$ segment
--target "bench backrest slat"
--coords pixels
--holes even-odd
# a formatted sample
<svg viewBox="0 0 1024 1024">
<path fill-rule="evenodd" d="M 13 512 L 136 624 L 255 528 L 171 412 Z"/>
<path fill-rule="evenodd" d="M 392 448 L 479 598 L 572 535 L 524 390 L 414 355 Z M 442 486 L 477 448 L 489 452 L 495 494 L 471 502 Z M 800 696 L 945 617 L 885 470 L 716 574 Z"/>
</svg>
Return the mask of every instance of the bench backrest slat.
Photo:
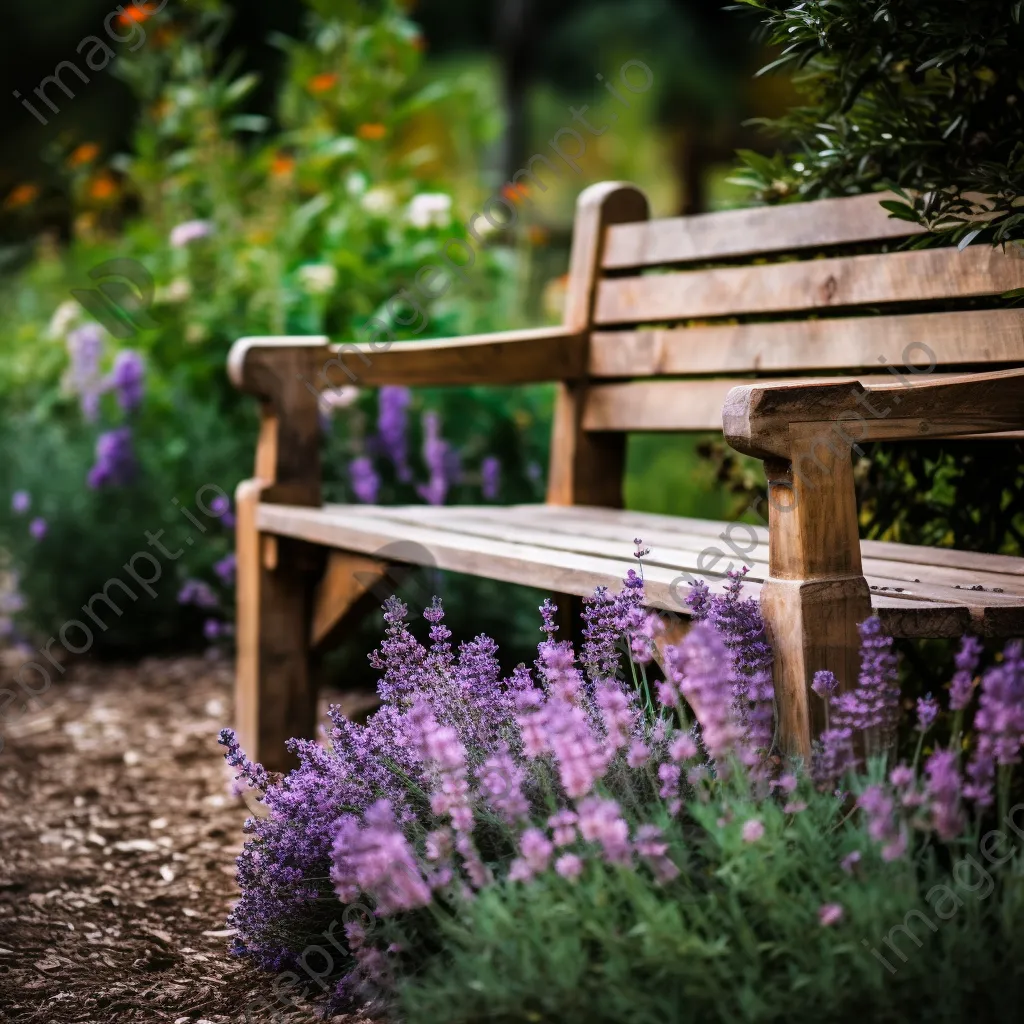
<svg viewBox="0 0 1024 1024">
<path fill-rule="evenodd" d="M 868 317 L 864 316 L 745 324 L 724 324 L 593 332 L 591 336 L 588 369 L 593 378 L 639 378 L 660 376 L 747 373 L 794 373 L 877 367 L 884 363 L 897 366 L 930 366 L 933 357 L 938 367 L 1019 363 L 1024 361 L 1024 310 L 1018 308 Z"/>
<path fill-rule="evenodd" d="M 812 216 L 807 204 L 752 208 L 618 225 L 609 228 L 602 263 L 605 270 L 617 270 L 692 261 L 721 259 L 908 237 L 922 233 L 922 229 L 911 223 L 891 218 L 879 201 L 898 198 L 890 193 L 819 201 L 814 203 Z"/>
<path fill-rule="evenodd" d="M 709 269 L 604 279 L 599 284 L 593 323 L 600 326 L 756 314 L 769 314 L 856 307 L 864 305 L 960 299 L 993 296 L 1024 287 L 1024 261 L 984 244 L 963 251 L 947 248 Z"/>
</svg>

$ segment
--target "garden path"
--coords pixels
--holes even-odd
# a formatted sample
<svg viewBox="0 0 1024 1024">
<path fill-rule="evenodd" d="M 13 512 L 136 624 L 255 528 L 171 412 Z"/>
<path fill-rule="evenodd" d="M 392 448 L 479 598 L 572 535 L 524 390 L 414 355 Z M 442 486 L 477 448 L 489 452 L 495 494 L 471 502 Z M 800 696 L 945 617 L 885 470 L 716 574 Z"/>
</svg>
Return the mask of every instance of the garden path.
<svg viewBox="0 0 1024 1024">
<path fill-rule="evenodd" d="M 217 731 L 232 719 L 231 663 L 200 658 L 148 660 L 132 666 L 76 665 L 16 722 L 4 722 L 4 748 L 0 755 L 0 1020 L 28 1024 L 156 1024 L 160 1022 L 230 1024 L 295 1024 L 323 1019 L 286 1006 L 270 1011 L 271 980 L 230 956 L 225 918 L 235 897 L 234 861 L 242 842 L 241 824 L 250 812 L 242 800 L 231 797 Z M 0 687 L 10 680 L 21 659 L 6 659 L 0 670 Z"/>
</svg>

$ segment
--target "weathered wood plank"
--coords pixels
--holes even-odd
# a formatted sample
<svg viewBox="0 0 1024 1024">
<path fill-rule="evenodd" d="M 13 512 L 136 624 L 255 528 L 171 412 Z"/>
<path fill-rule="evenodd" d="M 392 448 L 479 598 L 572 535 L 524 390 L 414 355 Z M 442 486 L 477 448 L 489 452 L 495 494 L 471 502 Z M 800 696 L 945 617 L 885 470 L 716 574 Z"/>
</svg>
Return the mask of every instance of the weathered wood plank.
<svg viewBox="0 0 1024 1024">
<path fill-rule="evenodd" d="M 514 548 L 520 563 L 514 582 L 587 597 L 597 585 L 610 586 L 635 564 L 630 556 L 631 542 L 623 538 L 589 537 L 583 524 L 572 535 L 547 528 L 544 522 L 502 522 L 498 519 L 472 519 L 463 514 L 441 518 L 438 513 L 468 511 L 460 508 L 432 509 L 422 507 L 328 506 L 318 511 L 317 528 L 332 531 L 331 537 L 378 538 L 379 546 L 366 547 L 370 540 L 327 542 L 319 532 L 308 535 L 289 528 L 275 531 L 336 546 L 378 555 L 383 545 L 404 542 L 402 558 L 415 562 L 418 555 L 429 565 L 438 548 L 465 550 L 468 554 L 456 557 L 458 567 L 439 561 L 437 566 L 500 579 L 501 561 Z M 984 632 L 991 632 L 988 623 L 993 616 L 1024 628 L 1024 597 L 1009 593 L 959 591 L 939 578 L 917 582 L 886 573 L 886 566 L 873 566 L 865 573 L 877 599 L 887 608 L 932 603 L 968 609 Z M 691 578 L 703 578 L 716 589 L 721 586 L 724 562 L 701 560 L 702 538 L 695 537 L 688 543 L 656 549 L 645 561 L 645 577 L 655 589 L 652 604 L 680 611 Z M 557 568 L 560 558 L 582 556 L 581 568 L 588 567 L 598 573 L 570 591 L 553 583 L 565 580 Z M 745 560 L 752 566 L 748 577 L 747 590 L 752 594 L 768 576 L 763 558 Z M 471 510 L 500 517 L 502 508 Z M 269 511 L 260 522 L 277 522 Z M 617 565 L 618 577 L 608 567 Z M 910 618 L 900 628 L 908 631 Z"/>
<path fill-rule="evenodd" d="M 781 322 L 595 332 L 591 337 L 588 372 L 594 378 L 638 378 L 659 376 L 744 373 L 789 373 L 866 368 L 878 371 L 884 362 L 909 377 L 908 367 L 945 366 L 975 364 L 1024 364 L 1024 309 L 1008 309 L 866 317 L 847 317 Z"/>
<path fill-rule="evenodd" d="M 577 332 L 556 326 L 445 339 L 430 339 L 383 344 L 333 344 L 323 337 L 300 338 L 276 337 L 239 339 L 233 346 L 229 358 L 229 373 L 237 388 L 258 391 L 267 374 L 281 375 L 284 362 L 291 363 L 291 370 L 306 386 L 305 397 L 316 402 L 316 392 L 354 385 L 370 387 L 388 384 L 405 386 L 503 384 L 553 381 L 578 377 L 585 372 L 585 339 Z"/>
<path fill-rule="evenodd" d="M 604 268 L 617 270 L 691 261 L 727 258 L 906 237 L 923 233 L 917 225 L 893 218 L 879 205 L 881 200 L 898 198 L 889 192 L 852 197 L 817 201 L 813 205 L 799 204 L 751 208 L 655 220 L 645 224 L 623 225 L 610 229 L 603 262 Z"/>
<path fill-rule="evenodd" d="M 379 560 L 332 550 L 329 554 L 323 576 L 317 586 L 313 602 L 310 642 L 315 648 L 331 636 L 338 624 L 386 573 L 387 566 Z"/>
<path fill-rule="evenodd" d="M 732 316 L 743 314 L 792 312 L 887 303 L 958 299 L 997 295 L 1024 286 L 1024 262 L 987 245 L 960 250 L 947 248 L 847 257 L 604 279 L 599 286 L 594 322 L 599 325 L 650 323 L 680 319 Z"/>
<path fill-rule="evenodd" d="M 631 513 L 621 512 L 622 519 L 608 522 L 589 520 L 582 517 L 554 517 L 545 513 L 549 506 L 535 506 L 541 513 L 524 516 L 517 508 L 458 506 L 425 509 L 420 506 L 394 506 L 363 513 L 360 506 L 346 506 L 346 515 L 366 514 L 399 522 L 410 522 L 497 538 L 614 557 L 628 556 L 632 547 L 631 538 L 640 532 L 651 553 L 644 558 L 644 564 L 684 569 L 699 574 L 722 574 L 729 567 L 749 566 L 752 581 L 766 578 L 769 554 L 767 539 L 745 524 L 715 523 L 716 533 L 689 533 L 639 527 Z M 1008 562 L 1017 562 L 1017 574 L 954 565 L 946 566 L 886 558 L 890 545 L 874 542 L 871 548 L 876 557 L 869 556 L 862 541 L 865 574 L 871 584 L 896 593 L 897 588 L 909 598 L 963 601 L 980 606 L 1014 604 L 1014 594 L 1024 599 L 1024 560 L 1006 557 Z M 934 549 L 922 546 L 914 549 L 926 560 Z M 679 518 L 680 524 L 698 521 Z M 972 592 L 974 586 L 981 586 L 984 590 Z M 950 592 L 960 586 L 962 594 Z M 979 556 L 998 559 L 1002 556 Z"/>
<path fill-rule="evenodd" d="M 577 379 L 560 382 L 557 392 L 551 433 L 547 498 L 548 503 L 565 505 L 580 504 L 621 507 L 626 444 L 623 436 L 596 437 L 583 429 L 581 419 L 588 388 L 585 380 Z M 608 227 L 613 224 L 644 220 L 650 215 L 646 196 L 634 186 L 613 182 L 591 186 L 580 195 L 575 219 L 565 308 L 563 318 L 566 329 L 575 333 L 588 345 L 600 265 Z M 585 366 L 585 353 L 580 354 Z"/>
<path fill-rule="evenodd" d="M 896 407 L 902 412 L 903 392 L 923 386 L 926 381 L 965 380 L 965 375 L 932 373 L 908 379 L 905 387 L 891 376 L 868 374 L 858 377 L 799 377 L 768 380 L 706 377 L 688 380 L 641 380 L 622 383 L 593 385 L 587 392 L 582 419 L 584 429 L 590 431 L 641 431 L 660 432 L 721 431 L 723 427 L 723 407 L 733 389 L 745 386 L 757 389 L 787 385 L 807 387 L 840 383 L 850 386 L 854 381 L 885 394 L 896 393 Z M 885 425 L 878 425 L 877 430 L 885 430 Z M 866 412 L 860 415 L 870 418 L 871 414 Z"/>
</svg>

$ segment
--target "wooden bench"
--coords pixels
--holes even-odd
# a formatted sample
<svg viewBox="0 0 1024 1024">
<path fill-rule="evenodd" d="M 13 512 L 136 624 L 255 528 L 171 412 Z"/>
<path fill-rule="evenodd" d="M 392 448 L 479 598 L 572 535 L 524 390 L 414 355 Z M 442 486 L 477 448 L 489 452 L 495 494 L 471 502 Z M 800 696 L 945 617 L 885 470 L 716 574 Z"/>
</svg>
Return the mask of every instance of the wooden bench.
<svg viewBox="0 0 1024 1024">
<path fill-rule="evenodd" d="M 651 606 L 685 613 L 686 574 L 721 588 L 725 567 L 747 564 L 774 643 L 782 743 L 804 754 L 823 722 L 807 687 L 815 669 L 829 668 L 845 681 L 857 676 L 857 623 L 876 611 L 888 632 L 901 637 L 954 637 L 971 629 L 987 636 L 1024 635 L 1024 559 L 859 540 L 850 448 L 861 441 L 1005 434 L 1024 428 L 1024 311 L 997 301 L 1002 293 L 1024 287 L 1024 261 L 988 247 L 896 249 L 919 228 L 887 215 L 876 195 L 650 221 L 644 193 L 626 183 L 602 183 L 585 190 L 578 202 L 563 323 L 560 327 L 386 345 L 331 345 L 326 338 L 245 338 L 234 344 L 228 364 L 233 383 L 261 399 L 263 416 L 254 477 L 238 487 L 237 716 L 244 747 L 271 768 L 285 768 L 284 738 L 313 735 L 315 706 L 309 658 L 364 606 L 390 562 L 402 560 L 582 597 L 600 583 L 615 587 L 630 565 L 633 536 L 652 547 L 644 568 Z M 546 504 L 511 507 L 381 507 L 321 504 L 317 401 L 308 386 L 328 371 L 334 384 L 468 385 L 558 381 Z M 626 432 L 721 431 L 733 447 L 763 460 L 770 490 L 766 529 L 622 510 Z"/>
</svg>

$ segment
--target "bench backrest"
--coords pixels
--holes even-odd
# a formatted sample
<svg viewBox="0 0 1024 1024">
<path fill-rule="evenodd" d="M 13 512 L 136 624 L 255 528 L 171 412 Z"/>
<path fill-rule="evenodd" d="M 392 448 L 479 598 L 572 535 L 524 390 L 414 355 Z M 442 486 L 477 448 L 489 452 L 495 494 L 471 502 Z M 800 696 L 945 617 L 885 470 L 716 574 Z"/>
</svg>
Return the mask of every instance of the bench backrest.
<svg viewBox="0 0 1024 1024">
<path fill-rule="evenodd" d="M 549 502 L 619 505 L 622 491 L 609 478 L 621 480 L 625 431 L 719 431 L 724 397 L 735 384 L 765 376 L 810 377 L 846 372 L 858 377 L 898 381 L 914 371 L 934 373 L 1024 365 L 1024 309 L 1010 307 L 1001 295 L 1024 287 L 1024 259 L 987 245 L 908 249 L 905 240 L 925 233 L 916 224 L 890 217 L 876 195 L 650 220 L 645 196 L 630 184 L 604 183 L 584 191 L 577 206 L 565 324 L 588 332 L 587 381 L 562 387 L 556 411 Z"/>
</svg>

